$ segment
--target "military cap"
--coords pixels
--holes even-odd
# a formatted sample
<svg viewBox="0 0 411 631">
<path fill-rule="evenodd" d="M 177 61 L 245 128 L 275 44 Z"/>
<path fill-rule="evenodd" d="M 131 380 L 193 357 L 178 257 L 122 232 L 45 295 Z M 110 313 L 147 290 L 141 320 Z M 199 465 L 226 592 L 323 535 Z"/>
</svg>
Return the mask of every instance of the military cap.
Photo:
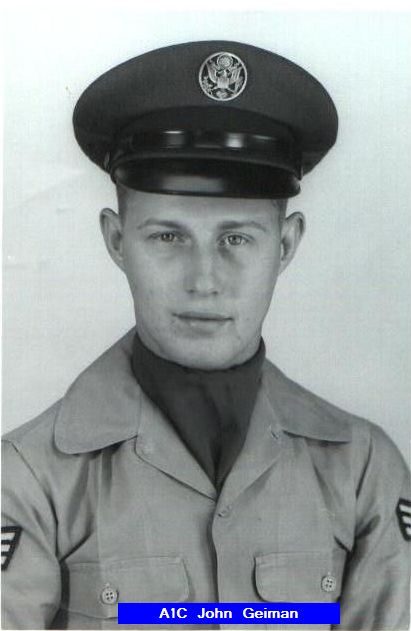
<svg viewBox="0 0 411 631">
<path fill-rule="evenodd" d="M 294 63 L 272 52 L 247 44 L 229 41 L 200 41 L 169 46 L 143 54 L 118 65 L 101 76 L 86 89 L 77 102 L 73 118 L 76 139 L 87 156 L 110 174 L 113 180 L 133 189 L 160 193 L 259 198 L 278 198 L 295 196 L 300 190 L 299 180 L 319 162 L 336 141 L 338 121 L 335 106 L 327 91 L 313 76 Z"/>
</svg>

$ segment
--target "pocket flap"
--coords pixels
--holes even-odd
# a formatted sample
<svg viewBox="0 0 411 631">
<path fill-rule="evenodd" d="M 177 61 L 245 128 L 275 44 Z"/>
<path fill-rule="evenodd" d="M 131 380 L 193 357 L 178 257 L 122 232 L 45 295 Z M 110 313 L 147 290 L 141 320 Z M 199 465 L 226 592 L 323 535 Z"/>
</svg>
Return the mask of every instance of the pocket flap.
<svg viewBox="0 0 411 631">
<path fill-rule="evenodd" d="M 183 560 L 179 557 L 149 557 L 147 558 L 137 558 L 119 561 L 109 561 L 97 563 L 74 563 L 66 566 L 63 572 L 64 595 L 62 602 L 62 608 L 92 617 L 103 618 L 117 617 L 117 602 L 182 602 L 188 599 L 189 591 L 188 579 Z"/>
<path fill-rule="evenodd" d="M 274 553 L 256 557 L 255 575 L 257 591 L 262 599 L 269 602 L 331 602 L 337 600 L 341 592 L 341 586 L 346 553 L 340 549 L 329 551 L 286 552 Z"/>
</svg>

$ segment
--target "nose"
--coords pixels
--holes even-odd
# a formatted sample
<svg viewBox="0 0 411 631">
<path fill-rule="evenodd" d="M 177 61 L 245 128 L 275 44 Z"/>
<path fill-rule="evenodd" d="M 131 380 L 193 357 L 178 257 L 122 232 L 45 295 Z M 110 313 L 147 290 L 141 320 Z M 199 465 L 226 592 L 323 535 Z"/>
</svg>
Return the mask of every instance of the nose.
<svg viewBox="0 0 411 631">
<path fill-rule="evenodd" d="M 220 282 L 218 272 L 218 254 L 210 248 L 197 246 L 192 252 L 190 259 L 187 263 L 186 278 L 186 283 L 185 288 L 188 293 L 195 294 L 199 296 L 207 296 L 220 293 Z"/>
</svg>

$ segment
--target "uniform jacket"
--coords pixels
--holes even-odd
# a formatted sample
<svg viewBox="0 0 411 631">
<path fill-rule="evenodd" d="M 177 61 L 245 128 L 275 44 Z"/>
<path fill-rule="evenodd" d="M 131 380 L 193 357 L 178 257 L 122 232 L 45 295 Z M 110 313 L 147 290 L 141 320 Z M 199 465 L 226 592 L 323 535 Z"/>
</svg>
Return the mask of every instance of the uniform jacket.
<svg viewBox="0 0 411 631">
<path fill-rule="evenodd" d="M 3 627 L 10 629 L 42 628 L 117 629 L 117 596 L 120 601 L 226 602 L 341 601 L 341 629 L 407 628 L 407 611 L 409 607 L 407 545 L 400 529 L 396 509 L 399 498 L 409 493 L 408 472 L 395 446 L 379 427 L 342 411 L 293 383 L 268 361 L 264 364 L 263 377 L 245 444 L 218 497 L 212 483 L 165 418 L 140 389 L 129 367 L 134 332 L 130 332 L 80 375 L 62 399 L 37 418 L 5 436 L 3 458 L 3 524 L 22 526 L 21 538 L 3 575 Z M 257 624 L 255 628 L 282 628 Z"/>
</svg>

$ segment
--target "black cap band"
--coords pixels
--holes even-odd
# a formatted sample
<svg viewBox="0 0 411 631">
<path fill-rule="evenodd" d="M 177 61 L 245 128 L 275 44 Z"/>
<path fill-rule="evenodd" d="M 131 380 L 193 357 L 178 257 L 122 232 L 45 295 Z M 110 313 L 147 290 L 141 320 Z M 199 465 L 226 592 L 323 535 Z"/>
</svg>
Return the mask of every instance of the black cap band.
<svg viewBox="0 0 411 631">
<path fill-rule="evenodd" d="M 296 145 L 287 139 L 247 133 L 229 132 L 218 130 L 181 130 L 129 131 L 117 140 L 114 153 L 107 155 L 105 165 L 113 180 L 133 188 L 140 188 L 147 191 L 204 195 L 248 196 L 287 197 L 295 195 L 299 192 L 299 186 L 301 157 Z"/>
</svg>

